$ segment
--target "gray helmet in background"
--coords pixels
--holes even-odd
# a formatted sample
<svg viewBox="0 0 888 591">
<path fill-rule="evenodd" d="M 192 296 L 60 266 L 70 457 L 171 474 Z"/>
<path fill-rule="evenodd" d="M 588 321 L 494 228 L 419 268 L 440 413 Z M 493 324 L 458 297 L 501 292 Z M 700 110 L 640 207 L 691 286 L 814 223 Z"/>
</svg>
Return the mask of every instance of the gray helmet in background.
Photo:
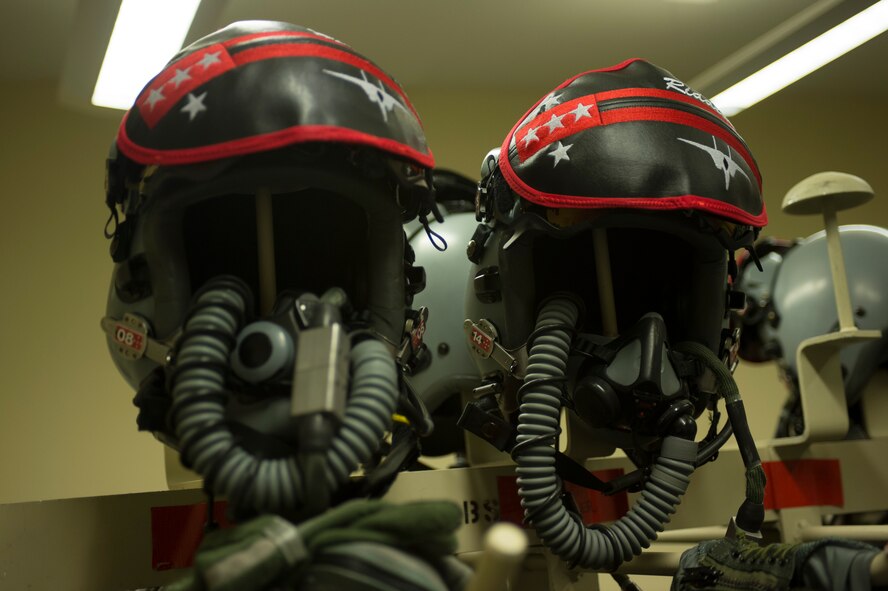
<svg viewBox="0 0 888 591">
<path fill-rule="evenodd" d="M 427 233 L 419 221 L 404 225 L 408 240 L 415 253 L 416 263 L 426 269 L 426 288 L 414 298 L 414 308 L 427 308 L 429 313 L 423 340 L 428 348 L 429 360 L 408 373 L 405 379 L 432 415 L 435 425 L 433 433 L 422 441 L 424 455 L 441 455 L 463 449 L 463 432 L 455 424 L 461 410 L 460 394 L 474 388 L 481 382 L 475 364 L 469 352 L 463 327 L 464 313 L 463 308 L 471 264 L 466 255 L 466 247 L 478 225 L 474 215 L 473 201 L 476 184 L 468 178 L 449 171 L 437 170 L 432 173 L 437 202 L 443 218 L 442 224 L 429 220 L 430 228 L 438 237 Z M 439 236 L 449 246 L 442 252 L 436 245 Z"/>
<path fill-rule="evenodd" d="M 772 304 L 774 280 L 787 252 L 798 244 L 799 240 L 788 240 L 771 237 L 764 237 L 756 243 L 755 250 L 758 261 L 750 256 L 737 257 L 739 268 L 737 286 L 738 290 L 745 295 L 745 308 L 732 313 L 732 322 L 742 330 L 737 354 L 744 360 L 754 362 L 772 361 L 779 356 L 779 348 L 771 336 L 772 332 L 768 324 L 774 317 Z"/>
<path fill-rule="evenodd" d="M 795 381 L 798 372 L 796 350 L 805 339 L 838 330 L 838 320 L 825 232 L 821 231 L 809 237 L 787 252 L 774 278 L 772 293 L 772 318 L 765 323 L 764 334 L 780 347 L 774 351 Z M 885 265 L 888 260 L 888 230 L 870 225 L 846 225 L 839 228 L 855 322 L 859 329 L 884 331 L 888 326 L 888 276 Z M 848 403 L 853 405 L 858 399 L 864 386 L 878 366 L 888 361 L 888 339 L 881 339 L 848 346 L 842 350 L 841 360 Z"/>
</svg>

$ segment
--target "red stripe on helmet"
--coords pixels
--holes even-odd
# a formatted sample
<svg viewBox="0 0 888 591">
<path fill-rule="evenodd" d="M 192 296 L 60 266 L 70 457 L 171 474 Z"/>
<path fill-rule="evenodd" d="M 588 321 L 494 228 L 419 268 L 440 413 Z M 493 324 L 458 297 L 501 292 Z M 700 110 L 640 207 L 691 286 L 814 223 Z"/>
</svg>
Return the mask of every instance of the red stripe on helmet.
<svg viewBox="0 0 888 591">
<path fill-rule="evenodd" d="M 558 105 L 538 115 L 516 132 L 515 137 L 519 158 L 522 162 L 545 147 L 568 136 L 589 128 L 600 126 L 602 122 L 598 109 L 598 104 L 595 95 L 588 95 Z"/>
<path fill-rule="evenodd" d="M 499 167 L 509 185 L 517 194 L 531 202 L 546 207 L 564 207 L 580 209 L 634 209 L 657 210 L 697 210 L 713 214 L 757 227 L 767 226 L 768 219 L 764 203 L 760 214 L 753 215 L 740 208 L 715 199 L 690 194 L 665 197 L 603 197 L 564 195 L 542 192 L 531 187 L 518 177 L 512 167 L 508 157 L 508 142 L 502 146 L 499 158 Z"/>
<path fill-rule="evenodd" d="M 421 125 L 421 120 L 404 92 L 386 73 L 369 61 L 347 52 L 326 46 L 310 44 L 297 44 L 283 44 L 265 45 L 240 51 L 234 55 L 235 64 L 240 65 L 267 59 L 287 57 L 318 57 L 332 60 L 347 64 L 373 75 L 390 89 L 399 95 Z"/>
<path fill-rule="evenodd" d="M 603 124 L 598 112 L 598 105 L 610 100 L 624 98 L 660 98 L 685 103 L 704 110 L 719 119 L 730 129 L 734 129 L 730 122 L 715 109 L 696 99 L 675 91 L 646 88 L 627 88 L 588 95 L 560 104 L 539 114 L 516 131 L 515 136 L 519 157 L 522 162 L 543 148 L 552 143 L 579 131 Z M 573 112 L 580 105 L 593 107 L 588 113 L 576 112 L 557 128 L 547 125 L 552 116 L 559 118 Z"/>
<path fill-rule="evenodd" d="M 643 61 L 639 58 L 630 58 L 616 65 L 600 69 L 587 71 L 576 75 L 570 78 L 561 84 L 546 95 L 542 97 L 529 109 L 525 113 L 518 121 L 512 129 L 507 137 L 510 138 L 516 131 L 519 127 L 523 127 L 522 123 L 534 112 L 538 109 L 539 105 L 550 96 L 563 89 L 576 80 L 588 74 L 599 72 L 608 72 L 617 71 L 623 69 L 635 61 Z"/>
<path fill-rule="evenodd" d="M 130 140 L 126 132 L 126 115 L 120 127 L 116 144 L 126 156 L 142 165 L 176 165 L 189 164 L 271 150 L 298 143 L 313 142 L 338 142 L 370 146 L 414 162 L 423 167 L 434 168 L 434 158 L 431 152 L 425 153 L 392 139 L 382 138 L 351 129 L 334 126 L 314 125 L 299 125 L 272 132 L 199 147 L 178 149 L 156 149 L 142 147 Z"/>
<path fill-rule="evenodd" d="M 682 111 L 677 111 L 673 109 L 657 107 L 632 107 L 609 110 L 601 114 L 603 126 L 622 122 L 643 121 L 654 121 L 672 123 L 691 127 L 717 137 L 727 143 L 743 158 L 756 178 L 759 190 L 761 191 L 762 181 L 757 165 L 746 147 L 736 136 L 718 125 L 702 117 Z"/>
<path fill-rule="evenodd" d="M 662 98 L 675 101 L 678 101 L 703 109 L 716 117 L 732 129 L 734 128 L 730 121 L 716 109 L 702 101 L 677 91 L 651 88 L 628 88 L 602 92 L 595 94 L 596 100 L 601 101 L 622 98 L 635 98 L 639 97 Z"/>
<path fill-rule="evenodd" d="M 224 46 L 220 44 L 215 44 L 194 52 L 168 66 L 147 85 L 135 102 L 142 118 L 149 128 L 153 128 L 181 99 L 201 85 L 236 67 L 235 63 Z"/>
<path fill-rule="evenodd" d="M 225 41 L 223 45 L 229 48 L 245 43 L 266 38 L 285 37 L 302 38 L 315 40 L 335 44 L 344 47 L 349 47 L 348 45 L 330 37 L 316 33 L 297 31 L 269 31 L 244 35 L 236 38 Z"/>
</svg>

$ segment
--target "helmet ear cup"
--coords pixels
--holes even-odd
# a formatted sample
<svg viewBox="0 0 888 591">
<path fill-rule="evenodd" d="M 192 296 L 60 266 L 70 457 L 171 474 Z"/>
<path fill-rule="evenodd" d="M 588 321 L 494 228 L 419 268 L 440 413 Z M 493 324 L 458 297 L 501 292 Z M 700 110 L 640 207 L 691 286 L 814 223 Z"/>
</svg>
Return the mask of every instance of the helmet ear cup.
<svg viewBox="0 0 888 591">
<path fill-rule="evenodd" d="M 113 277 L 113 288 L 117 298 L 122 302 L 129 304 L 140 301 L 152 295 L 152 290 L 149 267 L 144 254 L 140 254 L 119 262 Z"/>
</svg>

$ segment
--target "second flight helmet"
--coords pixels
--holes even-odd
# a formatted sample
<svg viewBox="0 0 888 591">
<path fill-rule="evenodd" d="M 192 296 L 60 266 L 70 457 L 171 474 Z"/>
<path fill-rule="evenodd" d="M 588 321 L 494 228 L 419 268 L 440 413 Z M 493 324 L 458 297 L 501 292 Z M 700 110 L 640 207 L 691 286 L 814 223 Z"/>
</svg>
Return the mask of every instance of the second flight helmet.
<svg viewBox="0 0 888 591">
<path fill-rule="evenodd" d="M 491 228 L 474 271 L 475 293 L 467 296 L 467 316 L 475 321 L 468 334 L 505 419 L 515 426 L 512 449 L 525 516 L 552 551 L 569 562 L 591 568 L 614 568 L 654 540 L 681 496 L 664 483 L 686 483 L 695 466 L 709 458 L 730 432 L 712 430 L 697 446 L 694 420 L 733 380 L 724 362 L 730 363 L 735 340 L 728 326 L 728 308 L 739 299 L 730 289 L 735 250 L 749 248 L 766 219 L 758 167 L 742 137 L 711 103 L 666 70 L 636 58 L 608 68 L 575 75 L 539 100 L 514 126 L 498 151 L 488 155 L 479 191 L 478 214 Z M 611 527 L 586 528 L 561 500 L 561 481 L 570 462 L 556 448 L 562 407 L 592 429 L 593 435 L 622 448 L 647 475 L 634 482 L 646 491 L 628 514 Z M 755 509 L 742 520 L 755 530 L 761 505 L 756 486 Z M 737 410 L 740 402 L 736 392 L 721 393 Z M 613 483 L 601 483 L 601 490 L 612 490 Z"/>
</svg>

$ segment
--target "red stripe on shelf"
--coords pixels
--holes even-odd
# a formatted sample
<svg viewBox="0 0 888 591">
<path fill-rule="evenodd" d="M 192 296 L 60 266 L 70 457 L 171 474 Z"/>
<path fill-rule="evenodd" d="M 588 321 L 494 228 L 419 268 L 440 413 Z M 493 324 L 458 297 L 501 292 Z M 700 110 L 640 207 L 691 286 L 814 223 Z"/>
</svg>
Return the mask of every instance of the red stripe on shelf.
<svg viewBox="0 0 888 591">
<path fill-rule="evenodd" d="M 762 462 L 767 480 L 764 501 L 765 509 L 783 509 L 797 507 L 820 506 L 829 506 L 844 507 L 844 500 L 840 462 L 836 459 L 805 459 L 782 462 L 778 461 Z"/>
<path fill-rule="evenodd" d="M 624 491 L 610 496 L 567 482 L 564 489 L 570 492 L 586 524 L 615 521 L 628 512 L 628 494 Z M 500 520 L 514 523 L 518 525 L 524 526 L 524 513 L 518 493 L 517 478 L 510 476 L 498 476 L 497 480 Z M 615 469 L 601 470 L 593 472 L 600 480 L 607 481 L 623 475 L 623 469 Z"/>
<path fill-rule="evenodd" d="M 206 503 L 190 505 L 151 507 L 152 569 L 159 571 L 191 567 L 197 549 L 202 540 L 207 514 Z M 225 516 L 226 502 L 220 501 L 214 504 L 213 516 L 222 528 L 231 526 Z"/>
</svg>

